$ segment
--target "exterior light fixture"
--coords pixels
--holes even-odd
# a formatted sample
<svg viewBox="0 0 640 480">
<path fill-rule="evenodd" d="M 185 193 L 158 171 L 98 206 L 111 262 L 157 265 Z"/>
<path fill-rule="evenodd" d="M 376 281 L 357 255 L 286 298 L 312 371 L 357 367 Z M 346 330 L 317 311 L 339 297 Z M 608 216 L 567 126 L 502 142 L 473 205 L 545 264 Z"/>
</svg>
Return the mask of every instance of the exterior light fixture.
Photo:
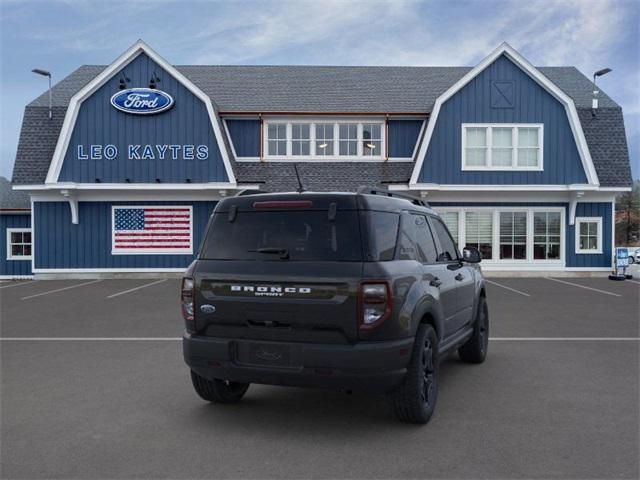
<svg viewBox="0 0 640 480">
<path fill-rule="evenodd" d="M 376 145 L 371 143 L 367 143 L 367 144 L 364 145 L 372 150 L 375 150 L 376 146 Z"/>
<path fill-rule="evenodd" d="M 596 110 L 598 107 L 598 96 L 599 92 L 597 88 L 596 81 L 597 77 L 599 77 L 611 72 L 613 70 L 609 67 L 596 71 L 593 76 L 593 82 L 594 86 L 592 104 L 592 116 L 596 116 Z"/>
<path fill-rule="evenodd" d="M 121 76 L 119 80 L 119 89 L 122 90 L 126 89 L 127 87 L 127 83 L 131 81 L 130 80 L 129 78 L 125 76 Z"/>
<path fill-rule="evenodd" d="M 52 94 L 51 83 L 52 81 L 51 76 L 51 72 L 42 69 L 36 68 L 32 69 L 33 74 L 34 73 L 43 76 L 48 77 L 49 89 L 48 91 L 49 95 L 49 119 L 52 119 Z"/>
<path fill-rule="evenodd" d="M 324 149 L 328 147 L 328 144 L 327 143 L 323 143 L 317 146 L 319 147 L 317 148 Z"/>
</svg>

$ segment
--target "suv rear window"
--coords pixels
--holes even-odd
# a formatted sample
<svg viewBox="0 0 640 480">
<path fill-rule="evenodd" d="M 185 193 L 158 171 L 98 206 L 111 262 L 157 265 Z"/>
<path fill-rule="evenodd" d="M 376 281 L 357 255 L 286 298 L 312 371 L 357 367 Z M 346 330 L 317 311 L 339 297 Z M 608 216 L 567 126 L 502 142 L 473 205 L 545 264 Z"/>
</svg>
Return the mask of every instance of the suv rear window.
<svg viewBox="0 0 640 480">
<path fill-rule="evenodd" d="M 234 221 L 230 222 L 227 213 L 215 214 L 202 247 L 200 258 L 215 260 L 281 260 L 283 256 L 280 252 L 286 251 L 289 261 L 362 261 L 362 253 L 358 215 L 357 211 L 338 211 L 334 220 L 329 220 L 327 211 L 319 211 L 297 210 L 298 211 L 271 211 L 239 212 Z"/>
</svg>

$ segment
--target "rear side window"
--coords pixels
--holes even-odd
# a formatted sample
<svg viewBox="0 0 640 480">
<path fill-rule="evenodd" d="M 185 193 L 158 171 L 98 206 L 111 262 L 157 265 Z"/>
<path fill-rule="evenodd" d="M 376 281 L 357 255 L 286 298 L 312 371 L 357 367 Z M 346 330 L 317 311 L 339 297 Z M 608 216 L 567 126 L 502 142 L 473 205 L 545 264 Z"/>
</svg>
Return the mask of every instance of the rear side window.
<svg viewBox="0 0 640 480">
<path fill-rule="evenodd" d="M 435 243 L 427 219 L 424 215 L 412 215 L 414 217 L 414 222 L 416 229 L 416 233 L 418 249 L 424 263 L 432 263 L 436 261 L 437 253 Z"/>
<path fill-rule="evenodd" d="M 361 214 L 366 227 L 368 242 L 368 260 L 373 261 L 389 261 L 394 259 L 395 248 L 398 235 L 399 217 L 398 213 L 371 211 L 366 211 Z"/>
<path fill-rule="evenodd" d="M 452 238 L 441 219 L 432 217 L 430 220 L 433 227 L 433 230 L 439 241 L 442 250 L 438 256 L 437 261 L 441 262 L 445 262 L 457 260 L 458 258 L 457 250 L 454 242 Z"/>
<path fill-rule="evenodd" d="M 215 213 L 200 253 L 200 258 L 214 260 L 276 260 L 305 261 L 362 261 L 362 251 L 357 211 L 338 211 L 334 220 L 329 220 L 327 211 L 316 211 L 299 210 L 295 211 L 271 211 L 239 212 L 233 222 L 229 221 L 228 213 Z"/>
</svg>

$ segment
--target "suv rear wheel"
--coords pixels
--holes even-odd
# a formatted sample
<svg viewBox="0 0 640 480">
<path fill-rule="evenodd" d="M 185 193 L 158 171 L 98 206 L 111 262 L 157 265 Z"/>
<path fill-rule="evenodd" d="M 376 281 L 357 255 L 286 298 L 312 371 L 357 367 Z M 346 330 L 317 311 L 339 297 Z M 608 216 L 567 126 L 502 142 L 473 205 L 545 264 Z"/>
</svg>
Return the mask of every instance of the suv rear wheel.
<svg viewBox="0 0 640 480">
<path fill-rule="evenodd" d="M 209 380 L 199 375 L 191 370 L 191 377 L 192 383 L 197 394 L 205 400 L 215 403 L 235 403 L 239 402 L 246 392 L 250 384 L 246 383 L 241 383 L 215 379 Z"/>
<path fill-rule="evenodd" d="M 458 349 L 458 353 L 462 361 L 469 363 L 481 363 L 485 360 L 488 348 L 489 328 L 489 320 L 488 309 L 485 297 L 479 297 L 478 313 L 471 337 L 467 341 L 467 342 Z"/>
<path fill-rule="evenodd" d="M 438 353 L 438 340 L 435 331 L 431 325 L 421 324 L 418 329 L 407 374 L 402 385 L 389 394 L 390 400 L 396 416 L 399 420 L 414 423 L 427 423 L 431 417 L 435 408 L 438 390 L 437 385 Z"/>
</svg>

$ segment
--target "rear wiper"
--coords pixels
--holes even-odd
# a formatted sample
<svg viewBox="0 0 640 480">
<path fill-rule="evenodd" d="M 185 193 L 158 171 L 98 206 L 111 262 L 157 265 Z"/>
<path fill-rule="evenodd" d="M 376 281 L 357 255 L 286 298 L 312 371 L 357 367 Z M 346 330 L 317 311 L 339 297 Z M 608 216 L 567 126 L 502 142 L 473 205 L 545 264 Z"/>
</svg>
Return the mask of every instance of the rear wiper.
<svg viewBox="0 0 640 480">
<path fill-rule="evenodd" d="M 289 259 L 289 253 L 287 249 L 278 247 L 265 247 L 255 250 L 249 250 L 249 252 L 253 252 L 269 254 L 279 254 L 281 259 Z"/>
</svg>

